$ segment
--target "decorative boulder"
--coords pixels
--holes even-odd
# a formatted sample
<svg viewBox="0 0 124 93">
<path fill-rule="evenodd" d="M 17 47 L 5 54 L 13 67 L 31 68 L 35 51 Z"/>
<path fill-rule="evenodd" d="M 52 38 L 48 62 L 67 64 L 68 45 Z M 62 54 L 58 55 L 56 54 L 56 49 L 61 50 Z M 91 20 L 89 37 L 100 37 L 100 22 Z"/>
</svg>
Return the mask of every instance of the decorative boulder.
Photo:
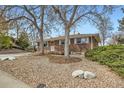
<svg viewBox="0 0 124 93">
<path fill-rule="evenodd" d="M 10 59 L 11 61 L 17 59 L 13 56 L 8 57 L 9 61 Z"/>
<path fill-rule="evenodd" d="M 3 56 L 5 57 L 0 57 L 1 62 L 2 61 L 6 60 L 10 60 L 11 61 L 17 59 L 13 56 Z"/>
<path fill-rule="evenodd" d="M 82 79 L 84 79 L 84 74 L 80 74 L 78 77 Z"/>
<path fill-rule="evenodd" d="M 72 77 L 76 78 L 77 77 L 84 78 L 84 71 L 80 70 L 74 70 L 76 71 L 72 72 Z"/>
<path fill-rule="evenodd" d="M 8 60 L 8 58 L 6 57 L 1 57 L 0 59 L 1 61 Z"/>
<path fill-rule="evenodd" d="M 84 74 L 84 79 L 92 79 L 96 77 L 96 74 L 93 73 L 88 71 L 85 71 Z"/>
</svg>

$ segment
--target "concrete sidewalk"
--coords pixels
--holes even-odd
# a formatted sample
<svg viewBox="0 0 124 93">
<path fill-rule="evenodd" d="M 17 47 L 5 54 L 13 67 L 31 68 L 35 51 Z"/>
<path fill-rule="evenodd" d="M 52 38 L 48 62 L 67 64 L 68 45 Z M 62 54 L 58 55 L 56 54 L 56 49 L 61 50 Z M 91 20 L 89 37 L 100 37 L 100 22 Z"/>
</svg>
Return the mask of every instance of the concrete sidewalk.
<svg viewBox="0 0 124 93">
<path fill-rule="evenodd" d="M 9 74 L 5 72 L 0 70 L 0 88 L 30 88 L 30 87 L 21 81 L 16 79 L 16 78 Z"/>
<path fill-rule="evenodd" d="M 20 56 L 27 56 L 32 54 L 29 52 L 27 53 L 21 53 L 9 54 L 0 54 L 0 57 L 11 56 L 19 57 Z"/>
</svg>

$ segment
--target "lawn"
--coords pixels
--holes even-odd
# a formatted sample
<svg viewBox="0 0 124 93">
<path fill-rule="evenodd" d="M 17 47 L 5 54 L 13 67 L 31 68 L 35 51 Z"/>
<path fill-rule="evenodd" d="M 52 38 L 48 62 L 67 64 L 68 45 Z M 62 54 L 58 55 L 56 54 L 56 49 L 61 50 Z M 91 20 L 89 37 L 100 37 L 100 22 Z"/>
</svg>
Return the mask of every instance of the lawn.
<svg viewBox="0 0 124 93">
<path fill-rule="evenodd" d="M 124 45 L 112 45 L 108 46 L 103 46 L 95 48 L 92 50 L 87 51 L 85 54 L 86 58 L 91 59 L 89 60 L 100 62 L 98 63 L 106 65 L 108 66 L 117 73 L 124 78 Z"/>
</svg>

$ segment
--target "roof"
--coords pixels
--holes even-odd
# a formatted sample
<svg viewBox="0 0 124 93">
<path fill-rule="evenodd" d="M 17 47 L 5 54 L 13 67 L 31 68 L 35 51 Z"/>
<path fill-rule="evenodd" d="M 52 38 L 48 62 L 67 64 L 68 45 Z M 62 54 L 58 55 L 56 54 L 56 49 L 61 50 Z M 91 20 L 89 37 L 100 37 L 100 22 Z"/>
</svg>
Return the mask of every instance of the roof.
<svg viewBox="0 0 124 93">
<path fill-rule="evenodd" d="M 91 37 L 91 36 L 95 38 L 99 43 L 100 41 L 100 37 L 98 33 L 96 34 L 79 34 L 71 35 L 69 36 L 70 40 L 72 38 L 78 38 L 87 37 Z M 47 39 L 44 40 L 46 41 L 51 41 L 60 40 L 64 40 L 65 38 L 65 36 L 58 36 L 60 37 L 55 37 Z"/>
</svg>

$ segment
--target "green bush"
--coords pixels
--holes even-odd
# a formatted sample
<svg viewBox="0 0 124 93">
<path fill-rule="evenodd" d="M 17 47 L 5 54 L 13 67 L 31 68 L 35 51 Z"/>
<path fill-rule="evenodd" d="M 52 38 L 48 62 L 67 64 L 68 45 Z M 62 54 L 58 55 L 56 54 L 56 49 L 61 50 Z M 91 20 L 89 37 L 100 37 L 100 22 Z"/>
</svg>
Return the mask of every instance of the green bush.
<svg viewBox="0 0 124 93">
<path fill-rule="evenodd" d="M 22 48 L 23 49 L 25 49 L 29 47 L 29 41 L 28 36 L 26 32 L 22 32 L 20 35 L 20 36 L 16 42 L 16 44 Z"/>
<path fill-rule="evenodd" d="M 0 34 L 0 49 L 7 49 L 12 47 L 12 39 L 8 36 L 3 35 L 5 34 Z"/>
<path fill-rule="evenodd" d="M 124 69 L 121 68 L 124 68 L 124 45 L 111 45 L 109 46 L 103 46 L 97 47 L 91 50 L 89 50 L 85 53 L 85 57 L 93 61 L 96 61 L 100 63 L 101 64 L 108 65 L 110 67 L 119 74 L 119 75 L 124 76 Z"/>
<path fill-rule="evenodd" d="M 103 46 L 95 48 L 91 50 L 89 50 L 85 53 L 85 57 L 86 57 L 94 61 L 105 62 L 112 62 L 122 60 L 124 60 L 124 46 L 122 45 L 112 45 L 110 46 Z"/>
</svg>

